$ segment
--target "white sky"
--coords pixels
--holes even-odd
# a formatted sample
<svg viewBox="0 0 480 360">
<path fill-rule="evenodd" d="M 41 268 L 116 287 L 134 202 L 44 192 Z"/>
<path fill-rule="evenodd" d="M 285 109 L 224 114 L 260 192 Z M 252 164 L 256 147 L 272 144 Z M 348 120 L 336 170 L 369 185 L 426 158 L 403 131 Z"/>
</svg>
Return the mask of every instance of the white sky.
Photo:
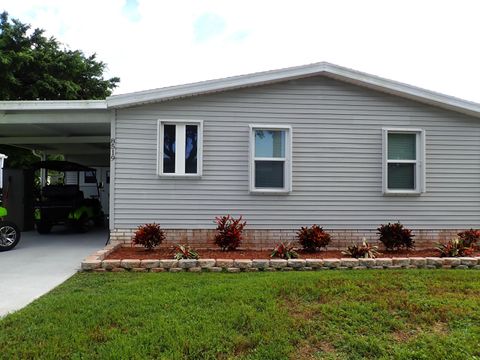
<svg viewBox="0 0 480 360">
<path fill-rule="evenodd" d="M 121 82 L 116 94 L 272 69 L 325 61 L 473 101 L 480 102 L 480 1 L 404 0 L 395 1 L 347 0 L 322 1 L 242 0 L 205 1 L 197 0 L 81 0 L 0 0 L 0 11 L 5 10 L 13 17 L 41 28 L 71 48 L 83 50 L 87 55 L 94 53 L 109 66 L 107 76 L 120 76 Z"/>
</svg>

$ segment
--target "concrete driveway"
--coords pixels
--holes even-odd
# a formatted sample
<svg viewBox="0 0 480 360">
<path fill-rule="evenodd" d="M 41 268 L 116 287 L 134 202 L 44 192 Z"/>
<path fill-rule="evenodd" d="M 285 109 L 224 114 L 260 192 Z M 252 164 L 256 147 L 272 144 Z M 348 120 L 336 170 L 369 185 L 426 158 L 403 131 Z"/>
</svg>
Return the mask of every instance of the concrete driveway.
<svg viewBox="0 0 480 360">
<path fill-rule="evenodd" d="M 16 248 L 10 251 L 0 253 L 0 317 L 23 307 L 35 299 L 49 291 L 69 278 L 79 269 L 81 261 L 88 255 L 104 246 L 109 232 L 104 229 L 94 229 L 84 234 L 73 233 L 61 228 L 54 228 L 52 233 L 48 235 L 40 235 L 33 231 L 22 233 L 22 237 Z"/>
</svg>

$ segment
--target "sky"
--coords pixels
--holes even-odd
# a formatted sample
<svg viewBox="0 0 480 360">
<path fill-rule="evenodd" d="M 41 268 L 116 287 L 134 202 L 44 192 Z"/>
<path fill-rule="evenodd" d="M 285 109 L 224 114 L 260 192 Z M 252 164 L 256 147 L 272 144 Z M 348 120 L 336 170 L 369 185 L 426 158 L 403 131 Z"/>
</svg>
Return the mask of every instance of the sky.
<svg viewBox="0 0 480 360">
<path fill-rule="evenodd" d="M 236 0 L 211 1 L 193 0 L 41 0 L 0 0 L 0 9 L 9 12 L 10 16 L 45 30 L 47 35 L 55 37 L 69 48 L 82 50 L 87 56 L 95 52 L 99 59 L 108 64 L 107 77 L 119 76 L 122 81 L 113 94 L 118 94 L 192 82 L 325 61 L 480 103 L 480 1 L 472 0 L 441 1 L 337 0 L 330 1 Z"/>
</svg>

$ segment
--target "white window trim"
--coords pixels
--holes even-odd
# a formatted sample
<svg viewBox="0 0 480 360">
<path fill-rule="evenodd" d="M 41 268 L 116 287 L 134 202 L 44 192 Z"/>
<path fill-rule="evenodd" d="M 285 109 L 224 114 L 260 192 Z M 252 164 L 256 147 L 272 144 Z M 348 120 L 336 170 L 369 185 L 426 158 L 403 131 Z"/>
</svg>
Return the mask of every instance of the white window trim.
<svg viewBox="0 0 480 360">
<path fill-rule="evenodd" d="M 158 136 L 157 143 L 157 175 L 161 177 L 178 178 L 197 178 L 202 176 L 203 170 L 203 120 L 189 120 L 167 119 L 159 119 L 157 126 L 157 132 Z M 185 173 L 185 151 L 184 146 L 176 147 L 175 166 L 175 173 L 163 173 L 163 166 L 164 131 L 163 125 L 176 125 L 185 128 L 186 125 L 198 125 L 197 156 L 197 173 L 193 174 Z M 180 142 L 185 143 L 185 131 L 176 132 L 176 142 Z"/>
<path fill-rule="evenodd" d="M 420 195 L 426 191 L 426 179 L 425 138 L 425 130 L 417 128 L 382 128 L 382 179 L 383 195 L 395 195 L 399 196 L 404 195 L 406 196 L 411 195 Z M 416 148 L 417 160 L 388 160 L 388 133 L 403 133 L 416 134 Z M 388 162 L 393 163 L 416 163 L 415 172 L 415 189 L 411 190 L 388 189 Z"/>
<path fill-rule="evenodd" d="M 292 140 L 293 138 L 292 127 L 288 125 L 275 125 L 253 124 L 249 124 L 249 131 L 249 192 L 255 194 L 289 194 L 292 190 Z M 255 157 L 255 130 L 279 130 L 286 131 L 285 148 L 285 158 L 269 158 Z M 255 188 L 255 160 L 281 161 L 285 161 L 284 172 L 284 188 Z"/>
</svg>

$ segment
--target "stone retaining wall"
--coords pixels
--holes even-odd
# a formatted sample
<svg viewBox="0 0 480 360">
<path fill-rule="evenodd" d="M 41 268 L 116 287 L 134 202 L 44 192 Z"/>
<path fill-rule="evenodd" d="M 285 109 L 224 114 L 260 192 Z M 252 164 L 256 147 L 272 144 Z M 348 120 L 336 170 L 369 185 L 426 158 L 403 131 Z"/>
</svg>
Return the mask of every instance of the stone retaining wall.
<svg viewBox="0 0 480 360">
<path fill-rule="evenodd" d="M 85 259 L 81 265 L 81 271 L 108 272 L 122 272 L 126 271 L 139 272 L 180 272 L 184 271 L 195 272 L 209 271 L 214 272 L 232 272 L 279 271 L 294 271 L 341 269 L 400 269 L 423 268 L 433 269 L 442 268 L 467 269 L 480 269 L 480 257 L 466 257 L 450 258 L 428 257 L 360 259 L 349 258 L 329 259 L 292 259 L 288 260 L 278 259 L 256 259 L 248 260 L 218 259 L 181 260 L 163 259 L 146 260 L 132 259 L 115 260 L 113 259 L 104 259 L 121 244 L 116 245 L 109 245 L 104 249 L 98 251 Z"/>
<path fill-rule="evenodd" d="M 256 250 L 265 249 L 271 249 L 280 242 L 290 241 L 295 242 L 296 230 L 274 230 L 246 229 L 243 236 L 242 247 Z M 166 235 L 166 239 L 165 244 L 172 245 L 177 243 L 186 244 L 198 249 L 203 248 L 217 248 L 213 241 L 216 232 L 214 229 L 165 229 Z M 353 243 L 357 243 L 361 242 L 362 238 L 366 238 L 368 242 L 381 248 L 383 246 L 378 240 L 378 236 L 375 230 L 333 230 L 327 229 L 332 238 L 328 248 L 332 250 L 343 250 Z M 457 233 L 466 229 L 432 229 L 426 230 L 413 230 L 416 249 L 423 249 L 435 247 L 440 242 L 445 242 L 455 237 Z M 136 229 L 113 229 L 110 234 L 111 243 L 130 243 Z"/>
</svg>

